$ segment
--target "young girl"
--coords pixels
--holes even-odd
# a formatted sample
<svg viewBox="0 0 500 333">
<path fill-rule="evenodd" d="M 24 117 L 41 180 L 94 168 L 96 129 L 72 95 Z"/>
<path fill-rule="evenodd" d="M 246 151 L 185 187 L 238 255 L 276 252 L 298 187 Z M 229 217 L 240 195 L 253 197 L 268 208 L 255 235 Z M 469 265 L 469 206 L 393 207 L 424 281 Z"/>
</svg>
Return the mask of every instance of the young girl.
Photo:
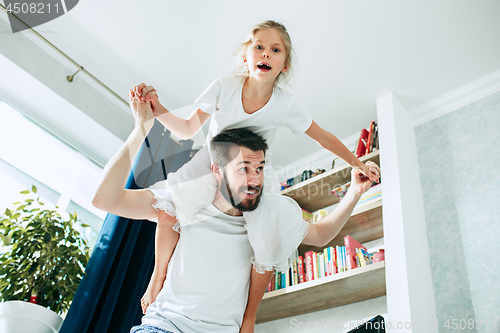
<svg viewBox="0 0 500 333">
<path fill-rule="evenodd" d="M 273 21 L 266 21 L 252 27 L 247 38 L 240 48 L 239 55 L 241 62 L 242 75 L 217 78 L 195 102 L 196 109 L 186 120 L 176 117 L 160 104 L 154 88 L 143 83 L 129 92 L 143 101 L 150 101 L 156 118 L 173 133 L 183 139 L 192 138 L 211 116 L 210 128 L 207 138 L 207 143 L 223 129 L 247 127 L 265 138 L 269 145 L 274 137 L 277 127 L 286 126 L 296 134 L 305 133 L 321 146 L 342 158 L 353 167 L 374 181 L 378 181 L 378 173 L 373 166 L 363 164 L 332 134 L 319 127 L 298 102 L 277 85 L 286 79 L 291 69 L 292 57 L 291 40 L 284 25 Z M 161 289 L 166 276 L 168 262 L 178 239 L 176 232 L 184 225 L 197 223 L 189 217 L 213 201 L 216 185 L 210 169 L 211 164 L 206 145 L 190 161 L 175 173 L 169 174 L 167 181 L 158 183 L 152 191 L 157 201 L 154 207 L 177 217 L 178 222 L 173 226 L 159 220 L 157 228 L 155 268 L 147 290 L 141 301 L 143 312 L 153 302 Z M 300 243 L 308 228 L 300 216 L 291 215 L 295 211 L 289 205 L 297 205 L 279 194 L 279 182 L 270 164 L 270 152 L 266 156 L 265 178 L 261 203 L 255 211 L 244 213 L 248 236 L 254 250 L 253 266 L 259 272 L 288 269 L 288 259 Z M 172 203 L 177 198 L 183 203 L 188 197 L 192 205 L 188 207 L 175 207 Z"/>
</svg>

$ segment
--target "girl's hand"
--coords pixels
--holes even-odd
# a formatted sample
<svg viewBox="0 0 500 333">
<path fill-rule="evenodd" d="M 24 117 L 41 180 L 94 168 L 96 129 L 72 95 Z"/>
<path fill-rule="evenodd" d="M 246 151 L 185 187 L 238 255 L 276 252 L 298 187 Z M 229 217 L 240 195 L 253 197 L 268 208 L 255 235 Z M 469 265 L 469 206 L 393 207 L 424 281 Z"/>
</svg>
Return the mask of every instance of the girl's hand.
<svg viewBox="0 0 500 333">
<path fill-rule="evenodd" d="M 367 191 L 372 185 L 372 180 L 358 170 L 356 169 L 352 169 L 351 176 L 351 188 L 356 191 L 356 194 L 361 195 Z M 374 162 L 368 161 L 365 166 L 370 169 L 375 174 L 379 177 L 380 172 L 380 168 Z"/>
<path fill-rule="evenodd" d="M 138 99 L 134 91 L 131 89 L 129 92 L 129 100 L 130 106 L 133 112 L 135 120 L 135 127 L 144 127 L 148 132 L 152 127 L 154 123 L 154 118 L 150 101 L 143 102 Z"/>
<path fill-rule="evenodd" d="M 356 170 L 360 173 L 367 177 L 373 182 L 379 183 L 380 175 L 380 169 L 378 165 L 373 162 L 369 161 L 367 163 L 359 167 L 353 168 Z"/>
<path fill-rule="evenodd" d="M 156 117 L 164 113 L 163 109 L 160 107 L 161 105 L 158 98 L 156 90 L 153 86 L 148 86 L 142 82 L 140 85 L 136 86 L 132 89 L 139 100 L 145 102 L 150 101 L 154 116 Z"/>
</svg>

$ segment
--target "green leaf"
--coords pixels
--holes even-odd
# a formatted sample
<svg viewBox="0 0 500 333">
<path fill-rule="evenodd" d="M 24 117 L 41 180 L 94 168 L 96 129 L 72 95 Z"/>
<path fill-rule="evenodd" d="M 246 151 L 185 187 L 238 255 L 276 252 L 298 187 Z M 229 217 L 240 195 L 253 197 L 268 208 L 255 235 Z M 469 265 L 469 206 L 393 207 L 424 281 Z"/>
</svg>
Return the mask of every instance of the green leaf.
<svg viewBox="0 0 500 333">
<path fill-rule="evenodd" d="M 32 186 L 32 191 L 33 193 L 37 193 L 37 187 L 33 185 Z"/>
<path fill-rule="evenodd" d="M 31 192 L 29 190 L 25 190 L 20 192 L 22 194 L 28 194 Z"/>
<path fill-rule="evenodd" d="M 38 262 L 35 262 L 30 268 L 28 272 L 30 274 L 32 274 L 38 267 Z"/>
<path fill-rule="evenodd" d="M 22 205 L 18 207 L 17 210 L 17 211 L 22 210 L 26 207 L 26 205 Z"/>
<path fill-rule="evenodd" d="M 19 202 L 16 202 L 12 204 L 17 205 L 21 203 Z"/>
</svg>

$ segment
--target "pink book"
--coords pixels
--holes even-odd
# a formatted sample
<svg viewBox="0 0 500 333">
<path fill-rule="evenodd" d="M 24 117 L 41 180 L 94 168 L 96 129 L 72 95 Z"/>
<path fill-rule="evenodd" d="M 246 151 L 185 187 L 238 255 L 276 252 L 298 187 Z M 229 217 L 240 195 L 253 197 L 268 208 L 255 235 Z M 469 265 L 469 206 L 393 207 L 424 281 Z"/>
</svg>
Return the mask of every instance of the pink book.
<svg viewBox="0 0 500 333">
<path fill-rule="evenodd" d="M 356 259 L 356 248 L 360 249 L 361 248 L 365 250 L 365 251 L 368 250 L 357 241 L 353 238 L 348 235 L 344 237 L 344 241 L 346 254 L 347 262 L 347 268 L 348 270 L 352 269 L 357 268 Z"/>
<path fill-rule="evenodd" d="M 313 251 L 308 251 L 304 254 L 305 258 L 305 263 L 306 277 L 306 281 L 311 281 L 314 279 L 313 256 Z"/>
</svg>

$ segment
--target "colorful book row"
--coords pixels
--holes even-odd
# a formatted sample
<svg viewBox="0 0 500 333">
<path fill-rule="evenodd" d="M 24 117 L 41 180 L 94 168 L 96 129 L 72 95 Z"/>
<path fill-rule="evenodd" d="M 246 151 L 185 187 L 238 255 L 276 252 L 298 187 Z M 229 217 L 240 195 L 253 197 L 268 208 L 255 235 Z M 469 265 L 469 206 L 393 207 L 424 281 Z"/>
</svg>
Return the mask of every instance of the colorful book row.
<svg viewBox="0 0 500 333">
<path fill-rule="evenodd" d="M 303 256 L 296 257 L 288 271 L 284 272 L 275 272 L 267 288 L 267 292 L 281 289 L 298 284 L 317 279 L 371 264 L 373 259 L 372 255 L 368 253 L 366 248 L 350 236 L 348 235 L 343 238 L 345 246 L 327 247 L 321 252 L 309 251 L 305 252 Z"/>
</svg>

